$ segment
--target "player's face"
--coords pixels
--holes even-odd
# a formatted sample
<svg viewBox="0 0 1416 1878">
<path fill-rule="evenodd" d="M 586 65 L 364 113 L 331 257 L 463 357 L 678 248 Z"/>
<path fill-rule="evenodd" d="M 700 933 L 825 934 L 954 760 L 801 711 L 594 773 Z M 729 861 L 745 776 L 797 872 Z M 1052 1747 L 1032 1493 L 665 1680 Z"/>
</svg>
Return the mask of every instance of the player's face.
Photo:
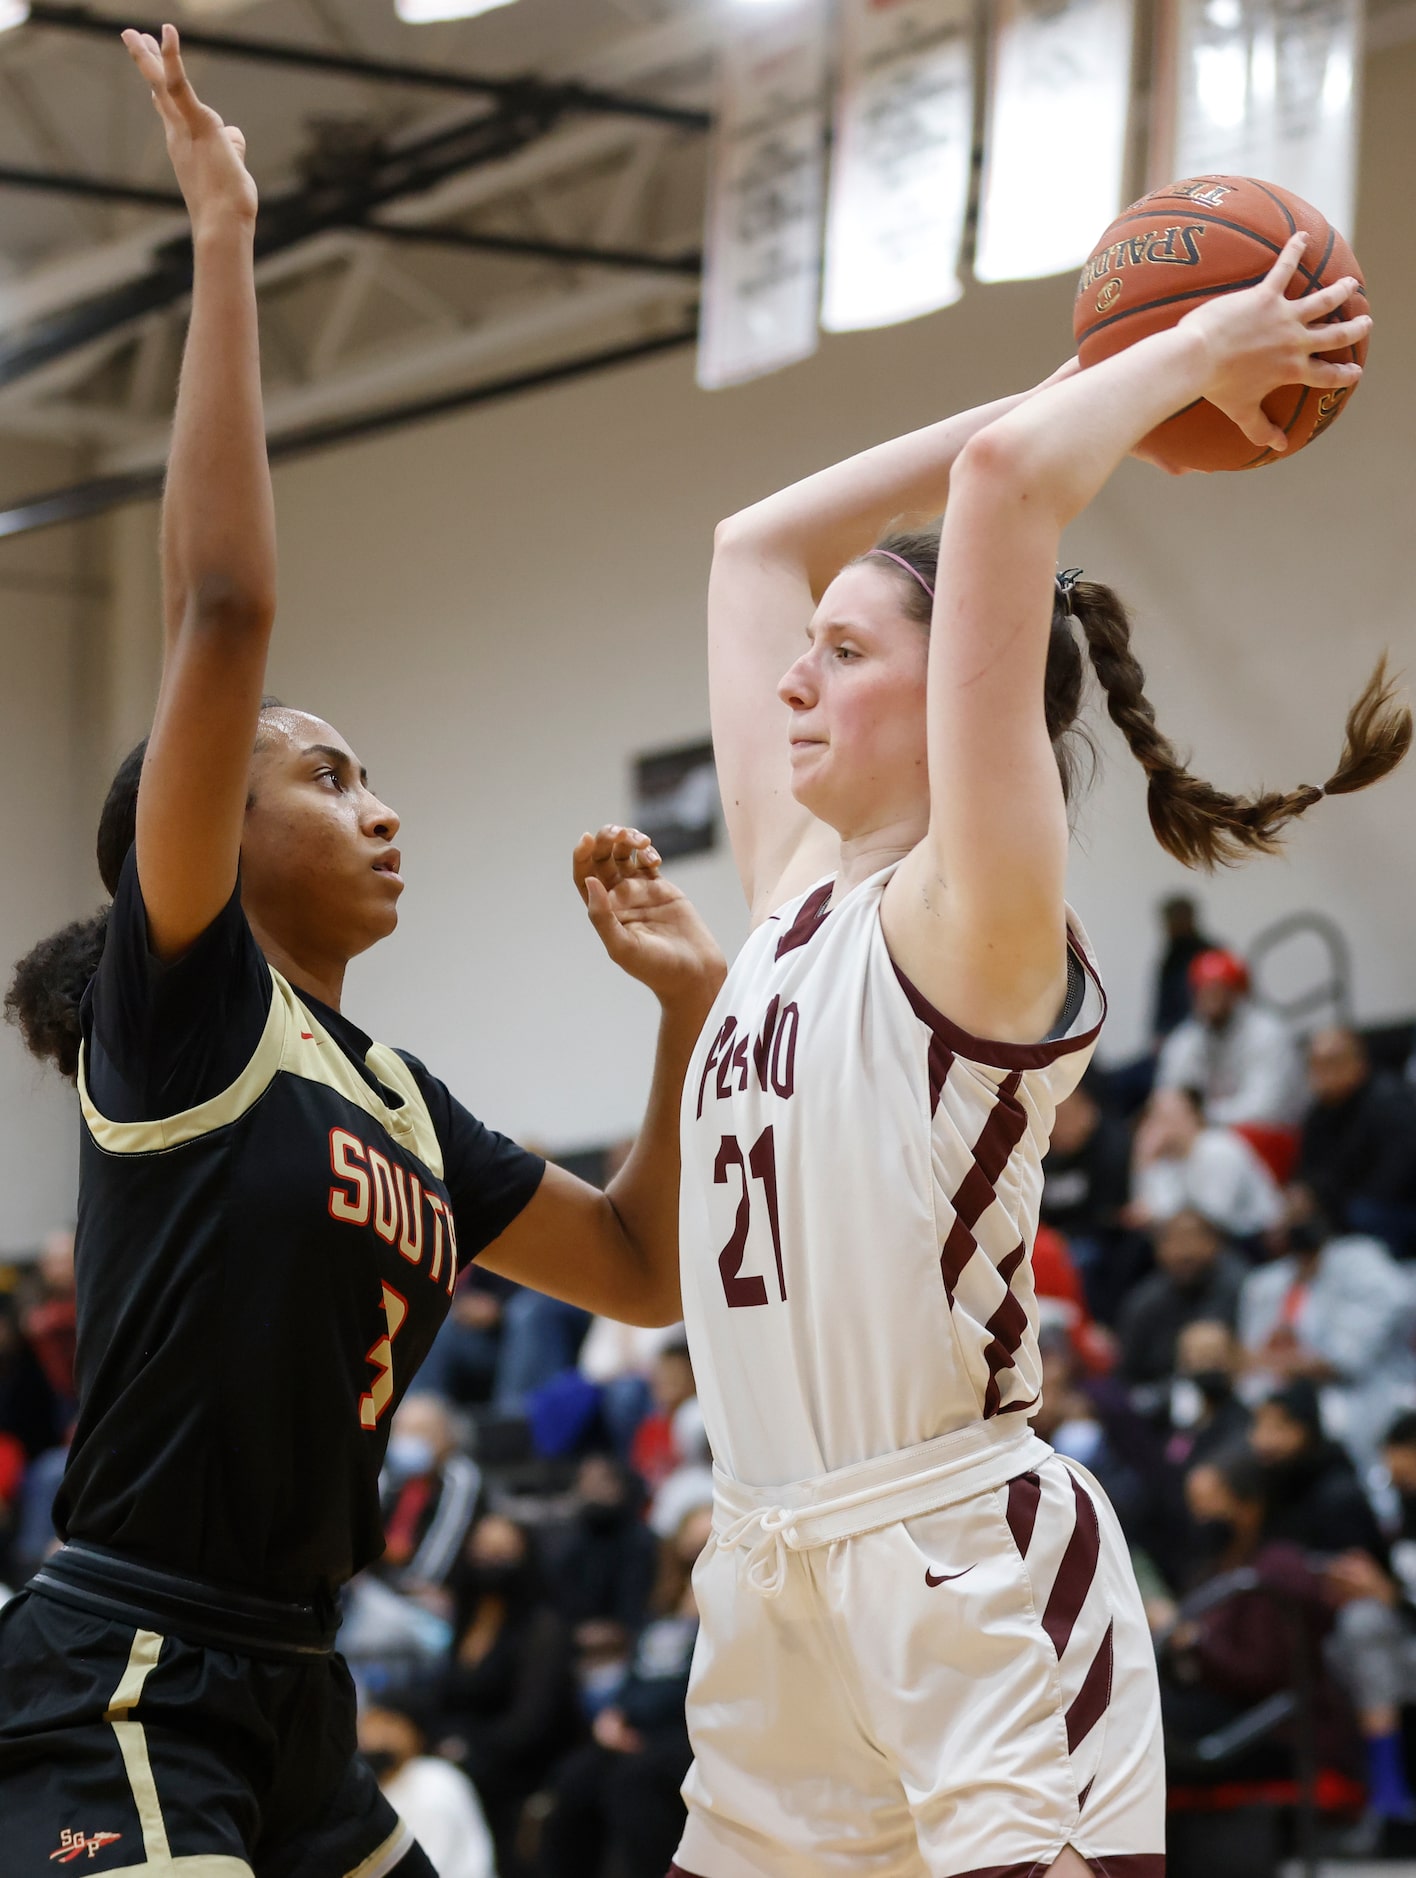
<svg viewBox="0 0 1416 1878">
<path fill-rule="evenodd" d="M 845 838 L 896 822 L 919 823 L 918 839 L 927 825 L 929 801 L 926 734 L 928 633 L 903 610 L 897 578 L 866 563 L 846 567 L 829 586 L 811 623 L 803 652 L 779 683 L 779 695 L 788 706 L 792 795 Z"/>
<path fill-rule="evenodd" d="M 363 766 L 344 738 L 330 724 L 299 711 L 264 713 L 251 771 L 251 791 L 241 843 L 242 897 L 249 917 L 298 957 L 350 959 L 393 931 L 397 921 L 397 904 L 403 888 L 398 850 L 393 844 L 400 825 L 398 815 L 371 792 Z"/>
</svg>

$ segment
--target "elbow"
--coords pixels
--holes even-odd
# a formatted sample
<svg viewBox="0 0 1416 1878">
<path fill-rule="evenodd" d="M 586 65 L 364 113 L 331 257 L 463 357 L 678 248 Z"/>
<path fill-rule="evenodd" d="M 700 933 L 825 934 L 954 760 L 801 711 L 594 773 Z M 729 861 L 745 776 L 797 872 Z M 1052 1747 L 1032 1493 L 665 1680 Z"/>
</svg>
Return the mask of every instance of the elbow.
<svg viewBox="0 0 1416 1878">
<path fill-rule="evenodd" d="M 730 553 L 742 547 L 751 540 L 753 533 L 750 510 L 743 510 L 719 521 L 715 527 L 713 542 L 715 556 L 725 553 Z"/>
<path fill-rule="evenodd" d="M 1067 467 L 1052 441 L 1031 427 L 1010 424 L 1006 418 L 980 431 L 964 446 L 950 473 L 951 500 L 967 486 L 990 500 L 1012 504 L 1044 504 L 1062 512 L 1067 506 Z"/>
<path fill-rule="evenodd" d="M 254 633 L 268 633 L 274 625 L 276 598 L 273 588 L 266 582 L 245 580 L 225 574 L 208 574 L 194 584 L 185 612 L 189 621 L 200 630 L 240 634 L 244 637 Z"/>
<path fill-rule="evenodd" d="M 1035 472 L 1033 460 L 1036 454 L 1028 438 L 1000 422 L 978 431 L 964 446 L 951 470 L 951 485 L 963 480 L 1019 488 L 1025 486 Z"/>
</svg>

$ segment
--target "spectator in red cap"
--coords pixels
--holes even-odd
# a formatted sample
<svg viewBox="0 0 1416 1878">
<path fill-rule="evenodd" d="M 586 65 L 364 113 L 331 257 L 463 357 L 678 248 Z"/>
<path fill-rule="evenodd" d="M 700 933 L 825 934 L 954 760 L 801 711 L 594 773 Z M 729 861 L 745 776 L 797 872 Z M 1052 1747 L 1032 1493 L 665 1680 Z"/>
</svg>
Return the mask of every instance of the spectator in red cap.
<svg viewBox="0 0 1416 1878">
<path fill-rule="evenodd" d="M 1236 953 L 1216 948 L 1197 955 L 1188 969 L 1194 1014 L 1173 1031 L 1162 1048 L 1157 1073 L 1158 1089 L 1193 1088 L 1202 1094 L 1207 1122 L 1223 1125 L 1257 1124 L 1269 1128 L 1287 1128 L 1297 1123 L 1303 1106 L 1302 1066 L 1295 1045 L 1280 1018 L 1251 1001 L 1248 967 Z"/>
</svg>

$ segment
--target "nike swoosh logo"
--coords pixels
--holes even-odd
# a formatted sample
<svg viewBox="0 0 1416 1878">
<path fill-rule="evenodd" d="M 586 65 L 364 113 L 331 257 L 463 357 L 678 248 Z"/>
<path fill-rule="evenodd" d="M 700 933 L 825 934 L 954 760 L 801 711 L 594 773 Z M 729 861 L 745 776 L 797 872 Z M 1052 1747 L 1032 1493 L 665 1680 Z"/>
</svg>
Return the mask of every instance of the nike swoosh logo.
<svg viewBox="0 0 1416 1878">
<path fill-rule="evenodd" d="M 925 1582 L 928 1588 L 936 1588 L 944 1583 L 961 1578 L 975 1567 L 971 1565 L 960 1572 L 938 1575 L 927 1569 L 925 1575 Z"/>
</svg>

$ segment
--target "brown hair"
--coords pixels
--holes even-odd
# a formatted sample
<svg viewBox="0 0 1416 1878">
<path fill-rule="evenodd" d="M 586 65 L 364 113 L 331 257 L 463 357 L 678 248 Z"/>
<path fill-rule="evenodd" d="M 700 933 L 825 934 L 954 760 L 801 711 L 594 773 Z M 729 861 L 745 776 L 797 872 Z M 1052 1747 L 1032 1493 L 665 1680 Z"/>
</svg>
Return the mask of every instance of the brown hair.
<svg viewBox="0 0 1416 1878">
<path fill-rule="evenodd" d="M 1187 866 L 1209 869 L 1239 862 L 1254 852 L 1276 852 L 1285 826 L 1325 796 L 1353 793 L 1384 778 L 1407 755 L 1413 736 L 1412 712 L 1399 698 L 1384 655 L 1347 717 L 1345 741 L 1337 767 L 1324 786 L 1302 785 L 1286 793 L 1262 792 L 1249 798 L 1227 794 L 1189 772 L 1172 743 L 1157 727 L 1154 708 L 1144 693 L 1144 673 L 1132 649 L 1128 612 L 1112 588 L 1100 583 L 1079 579 L 1066 596 L 1055 590 L 1044 685 L 1046 724 L 1058 761 L 1065 796 L 1070 802 L 1079 777 L 1078 742 L 1091 746 L 1078 722 L 1086 667 L 1072 624 L 1079 626 L 1111 717 L 1148 777 L 1148 808 L 1152 829 L 1164 849 Z M 905 561 L 933 588 L 937 579 L 939 528 L 892 531 L 876 547 Z M 928 627 L 932 610 L 924 588 L 901 569 L 895 575 L 906 613 Z M 889 570 L 892 563 L 877 556 L 872 564 Z"/>
<path fill-rule="evenodd" d="M 110 909 L 106 906 L 41 940 L 16 964 L 4 1000 L 4 1017 L 19 1029 L 28 1051 L 38 1059 L 51 1061 L 67 1080 L 77 1081 L 81 1035 L 82 997 L 103 956 Z M 99 875 L 110 897 L 116 894 L 126 856 L 135 842 L 137 801 L 147 738 L 126 755 L 113 778 L 100 817 L 95 850 Z M 284 708 L 278 699 L 266 696 L 261 703 L 261 714 Z M 263 747 L 259 733 L 256 748 Z"/>
</svg>

